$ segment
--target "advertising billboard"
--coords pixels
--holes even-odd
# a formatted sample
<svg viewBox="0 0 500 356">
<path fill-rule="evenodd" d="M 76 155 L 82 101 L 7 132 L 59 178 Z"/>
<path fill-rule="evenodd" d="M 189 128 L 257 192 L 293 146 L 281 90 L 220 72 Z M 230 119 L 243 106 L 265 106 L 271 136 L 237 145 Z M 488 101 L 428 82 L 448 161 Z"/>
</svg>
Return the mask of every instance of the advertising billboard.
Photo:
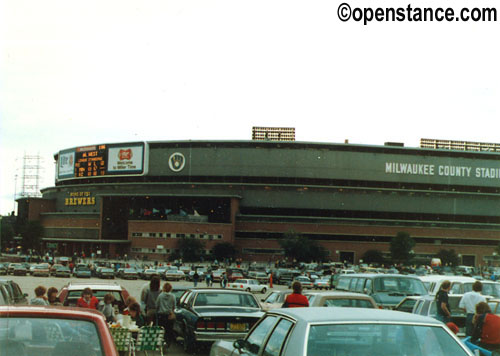
<svg viewBox="0 0 500 356">
<path fill-rule="evenodd" d="M 104 144 L 79 147 L 72 149 L 60 151 L 58 157 L 56 181 L 79 178 L 94 178 L 106 176 L 129 175 L 143 175 L 147 173 L 146 158 L 147 160 L 147 144 L 142 141 L 137 143 L 115 144 Z"/>
</svg>

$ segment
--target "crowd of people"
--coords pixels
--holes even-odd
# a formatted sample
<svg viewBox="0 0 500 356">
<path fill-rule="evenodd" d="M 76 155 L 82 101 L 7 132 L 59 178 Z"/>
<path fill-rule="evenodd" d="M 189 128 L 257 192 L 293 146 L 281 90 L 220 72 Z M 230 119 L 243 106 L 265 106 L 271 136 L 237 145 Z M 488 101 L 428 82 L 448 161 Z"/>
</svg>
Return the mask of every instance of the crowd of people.
<svg viewBox="0 0 500 356">
<path fill-rule="evenodd" d="M 175 320 L 175 313 L 176 301 L 175 296 L 171 293 L 172 289 L 172 285 L 168 282 L 164 283 L 161 288 L 161 279 L 157 276 L 153 276 L 150 282 L 142 288 L 139 302 L 134 297 L 130 296 L 125 300 L 125 307 L 121 313 L 130 316 L 130 320 L 139 328 L 146 325 L 155 325 L 162 326 L 165 331 L 165 340 L 168 347 L 174 339 L 173 328 L 173 324 Z M 92 289 L 88 287 L 82 291 L 81 297 L 76 302 L 77 307 L 99 310 L 105 316 L 107 323 L 116 323 L 119 319 L 114 306 L 115 298 L 111 293 L 106 294 L 101 301 L 93 295 Z M 30 304 L 43 306 L 54 305 L 63 305 L 57 297 L 58 291 L 56 288 L 52 287 L 47 290 L 44 286 L 39 286 L 34 289 L 35 296 L 30 302 Z"/>
<path fill-rule="evenodd" d="M 486 297 L 481 294 L 482 290 L 482 282 L 476 281 L 472 287 L 472 291 L 464 293 L 459 303 L 459 307 L 466 313 L 465 330 L 466 336 L 470 337 L 470 342 L 490 351 L 500 351 L 500 316 L 493 314 L 487 302 Z M 452 318 L 448 294 L 451 288 L 451 282 L 447 280 L 442 283 L 439 291 L 436 295 L 437 314 L 437 318 L 448 325 L 453 332 L 458 332 L 456 325 L 452 322 Z"/>
</svg>

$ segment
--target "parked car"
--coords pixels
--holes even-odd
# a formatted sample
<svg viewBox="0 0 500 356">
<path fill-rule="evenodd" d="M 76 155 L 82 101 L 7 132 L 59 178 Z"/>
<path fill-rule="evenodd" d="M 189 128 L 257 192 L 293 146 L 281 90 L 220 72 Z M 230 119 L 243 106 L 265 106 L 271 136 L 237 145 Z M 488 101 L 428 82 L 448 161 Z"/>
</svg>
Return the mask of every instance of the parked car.
<svg viewBox="0 0 500 356">
<path fill-rule="evenodd" d="M 305 292 L 304 295 L 308 298 L 310 307 L 330 307 L 373 308 L 378 308 L 378 306 L 372 297 L 365 294 L 359 293 L 336 291 L 329 291 L 327 292 Z"/>
<path fill-rule="evenodd" d="M 4 279 L 0 279 L 0 284 L 5 291 L 7 292 L 8 296 L 8 304 L 28 304 L 28 294 L 22 292 L 22 291 L 19 285 L 15 282 L 11 280 Z"/>
<path fill-rule="evenodd" d="M 88 287 L 92 289 L 93 295 L 100 300 L 102 300 L 106 294 L 110 293 L 114 296 L 115 300 L 112 304 L 121 312 L 125 307 L 125 302 L 129 295 L 129 292 L 119 284 L 111 282 L 107 283 L 74 283 L 70 282 L 61 289 L 57 297 L 64 306 L 76 306 L 76 302 L 82 295 L 83 290 Z"/>
<path fill-rule="evenodd" d="M 15 275 L 21 275 L 26 276 L 28 273 L 28 268 L 23 264 L 15 264 L 12 269 L 12 274 Z"/>
<path fill-rule="evenodd" d="M 0 275 L 7 275 L 8 268 L 9 267 L 5 264 L 0 263 Z"/>
<path fill-rule="evenodd" d="M 237 279 L 241 279 L 245 277 L 244 276 L 242 272 L 236 271 L 232 271 L 230 275 L 228 275 L 228 282 L 233 282 L 237 280 Z"/>
<path fill-rule="evenodd" d="M 313 284 L 314 289 L 331 289 L 330 278 L 330 276 L 322 278 L 315 280 L 315 282 Z"/>
<path fill-rule="evenodd" d="M 257 279 L 261 284 L 267 284 L 269 280 L 267 273 L 259 271 L 249 271 L 248 273 L 248 277 L 253 279 Z"/>
<path fill-rule="evenodd" d="M 159 275 L 156 269 L 150 268 L 145 270 L 142 273 L 141 278 L 145 280 L 149 280 L 154 276 L 159 276 Z"/>
<path fill-rule="evenodd" d="M 167 269 L 164 275 L 166 280 L 170 280 L 177 281 L 185 279 L 185 274 L 181 270 Z"/>
<path fill-rule="evenodd" d="M 291 292 L 292 291 L 281 291 L 275 290 L 277 291 L 273 291 L 265 297 L 266 298 L 261 299 L 261 305 L 263 310 L 266 311 L 277 308 L 281 308 L 286 298 Z"/>
<path fill-rule="evenodd" d="M 98 277 L 102 279 L 114 279 L 115 277 L 115 273 L 113 269 L 114 268 L 106 267 L 101 267 L 97 269 L 97 277 Z"/>
<path fill-rule="evenodd" d="M 449 294 L 465 294 L 464 284 L 470 284 L 470 290 L 472 290 L 472 284 L 477 280 L 473 278 L 465 276 L 436 275 L 427 275 L 419 277 L 421 279 L 428 290 L 428 294 L 435 295 L 440 289 L 441 285 L 445 280 L 449 280 L 451 283 L 451 288 Z"/>
<path fill-rule="evenodd" d="M 123 279 L 131 279 L 135 280 L 139 278 L 137 270 L 133 268 L 124 268 L 119 277 Z"/>
<path fill-rule="evenodd" d="M 189 353 L 193 352 L 197 344 L 201 342 L 211 342 L 222 339 L 227 340 L 235 340 L 244 336 L 264 313 L 254 295 L 248 292 L 225 289 L 214 289 L 192 289 L 186 292 L 182 297 L 179 304 L 179 308 L 175 310 L 176 318 L 174 326 L 174 332 L 182 338 L 185 351 Z"/>
<path fill-rule="evenodd" d="M 176 305 L 178 306 L 180 302 L 180 300 L 182 296 L 186 291 L 192 289 L 189 287 L 185 286 L 173 285 L 171 292 L 175 297 L 176 299 Z"/>
<path fill-rule="evenodd" d="M 243 290 L 254 293 L 261 293 L 263 294 L 267 292 L 267 286 L 259 283 L 259 281 L 255 279 L 238 279 L 233 282 L 229 283 L 227 287 L 229 288 Z"/>
<path fill-rule="evenodd" d="M 277 309 L 267 312 L 245 338 L 232 342 L 221 340 L 213 344 L 209 356 L 244 355 L 316 356 L 335 355 L 362 356 L 402 356 L 406 355 L 419 356 L 472 356 L 473 354 L 444 324 L 432 318 L 387 310 L 355 308 L 333 308 L 312 307 L 308 308 L 289 308 Z"/>
<path fill-rule="evenodd" d="M 405 312 L 412 313 L 414 307 L 416 303 L 420 298 L 421 300 L 421 296 L 407 296 L 399 303 L 394 308 L 394 310 Z"/>
<path fill-rule="evenodd" d="M 21 263 L 9 263 L 8 268 L 8 274 L 13 274 L 14 268 L 20 266 L 22 266 Z"/>
<path fill-rule="evenodd" d="M 64 265 L 58 263 L 51 265 L 49 269 L 50 273 L 51 276 L 55 276 L 56 273 L 55 273 L 57 269 L 64 266 Z"/>
<path fill-rule="evenodd" d="M 303 289 L 311 289 L 313 288 L 313 284 L 309 277 L 303 276 L 297 276 L 289 283 L 288 287 L 291 288 L 294 282 L 297 281 L 301 283 Z"/>
<path fill-rule="evenodd" d="M 39 265 L 35 265 L 33 270 L 32 272 L 32 276 L 37 276 L 48 277 L 50 276 L 50 272 L 49 265 L 47 264 L 37 264 Z"/>
<path fill-rule="evenodd" d="M 14 355 L 19 356 L 45 354 L 53 356 L 65 356 L 78 354 L 80 356 L 93 356 L 97 355 L 108 356 L 119 356 L 103 315 L 99 312 L 94 310 L 79 308 L 45 307 L 40 306 L 0 306 L 0 355 Z"/>
<path fill-rule="evenodd" d="M 77 264 L 74 269 L 73 274 L 75 277 L 80 278 L 91 278 L 91 271 L 89 267 L 85 264 Z"/>
<path fill-rule="evenodd" d="M 69 278 L 71 275 L 71 271 L 69 267 L 68 266 L 60 265 L 59 266 L 55 271 L 55 277 L 64 277 Z"/>
<path fill-rule="evenodd" d="M 404 275 L 398 274 L 340 274 L 336 289 L 341 290 L 368 294 L 376 301 L 377 305 L 391 309 L 395 307 L 404 297 L 412 295 L 427 295 L 428 292 L 423 283 L 417 276 Z"/>
</svg>

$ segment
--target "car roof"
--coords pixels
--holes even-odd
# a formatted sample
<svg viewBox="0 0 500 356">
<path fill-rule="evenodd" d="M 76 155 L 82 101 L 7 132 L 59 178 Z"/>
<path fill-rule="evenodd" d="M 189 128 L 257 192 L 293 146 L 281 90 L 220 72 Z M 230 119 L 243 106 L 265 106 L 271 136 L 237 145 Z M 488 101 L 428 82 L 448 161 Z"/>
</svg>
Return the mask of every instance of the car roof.
<svg viewBox="0 0 500 356">
<path fill-rule="evenodd" d="M 404 313 L 397 311 L 378 309 L 358 308 L 326 307 L 309 307 L 307 308 L 288 308 L 274 309 L 268 313 L 285 315 L 294 319 L 304 321 L 310 323 L 339 322 L 369 322 L 382 323 L 386 322 L 397 323 L 409 323 L 432 324 L 438 326 L 444 325 L 436 319 L 415 314 L 408 313 Z"/>
<path fill-rule="evenodd" d="M 26 305 L 6 305 L 4 306 L 0 306 L 0 316 L 7 315 L 10 317 L 20 316 L 18 317 L 31 316 L 49 317 L 72 318 L 76 319 L 79 318 L 88 318 L 86 319 L 104 318 L 103 314 L 96 310 L 87 308 L 72 307 L 52 306 Z"/>
<path fill-rule="evenodd" d="M 99 283 L 95 282 L 89 283 L 74 283 L 72 282 L 67 285 L 68 290 L 83 290 L 83 289 L 88 287 L 92 289 L 93 290 L 104 290 L 102 289 L 120 291 L 123 289 L 120 285 L 116 284 L 108 283 Z"/>
<path fill-rule="evenodd" d="M 449 280 L 451 282 L 459 281 L 468 282 L 475 282 L 476 280 L 477 279 L 471 277 L 465 276 L 456 276 L 436 275 L 424 275 L 426 276 L 422 276 L 418 277 L 424 282 L 441 281 Z"/>
<path fill-rule="evenodd" d="M 371 299 L 373 298 L 365 294 L 352 292 L 334 291 L 328 291 L 326 292 L 303 292 L 304 295 L 313 295 L 329 297 L 354 297 L 366 299 Z"/>
</svg>

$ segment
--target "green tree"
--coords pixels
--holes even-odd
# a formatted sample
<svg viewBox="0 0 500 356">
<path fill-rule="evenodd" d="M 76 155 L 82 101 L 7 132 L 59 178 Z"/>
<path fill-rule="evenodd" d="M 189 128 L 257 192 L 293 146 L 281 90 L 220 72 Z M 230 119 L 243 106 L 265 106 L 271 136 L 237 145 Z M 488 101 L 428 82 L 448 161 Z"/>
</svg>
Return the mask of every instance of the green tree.
<svg viewBox="0 0 500 356">
<path fill-rule="evenodd" d="M 228 242 L 223 242 L 221 243 L 217 243 L 212 249 L 212 253 L 213 257 L 219 261 L 223 261 L 227 258 L 229 259 L 234 257 L 236 253 L 236 249 L 233 244 L 232 244 Z"/>
<path fill-rule="evenodd" d="M 371 264 L 383 264 L 385 263 L 385 259 L 381 251 L 372 249 L 365 252 L 362 258 L 364 263 Z"/>
<path fill-rule="evenodd" d="M 391 258 L 393 262 L 398 264 L 401 263 L 406 265 L 410 265 L 412 261 L 413 257 L 412 249 L 415 245 L 415 242 L 410 236 L 407 232 L 398 232 L 395 237 L 391 238 L 390 246 Z"/>
<path fill-rule="evenodd" d="M 41 239 L 43 235 L 44 229 L 40 221 L 29 221 L 20 227 L 20 235 L 22 236 L 21 245 L 24 251 L 31 249 L 35 250 L 40 251 L 41 243 Z"/>
<path fill-rule="evenodd" d="M 186 237 L 178 239 L 178 246 L 179 252 L 183 260 L 187 262 L 195 262 L 200 261 L 201 257 L 205 255 L 204 250 L 205 245 L 201 240 L 193 238 L 187 238 Z"/>
<path fill-rule="evenodd" d="M 295 260 L 298 262 L 324 261 L 327 256 L 327 251 L 315 241 L 303 236 L 292 229 L 285 233 L 283 239 L 279 239 L 279 244 L 284 250 L 286 256 Z"/>
<path fill-rule="evenodd" d="M 436 256 L 441 259 L 442 265 L 442 266 L 446 266 L 446 265 L 454 267 L 458 265 L 459 263 L 459 258 L 457 253 L 452 249 L 449 250 L 443 249 L 438 252 Z"/>
</svg>

